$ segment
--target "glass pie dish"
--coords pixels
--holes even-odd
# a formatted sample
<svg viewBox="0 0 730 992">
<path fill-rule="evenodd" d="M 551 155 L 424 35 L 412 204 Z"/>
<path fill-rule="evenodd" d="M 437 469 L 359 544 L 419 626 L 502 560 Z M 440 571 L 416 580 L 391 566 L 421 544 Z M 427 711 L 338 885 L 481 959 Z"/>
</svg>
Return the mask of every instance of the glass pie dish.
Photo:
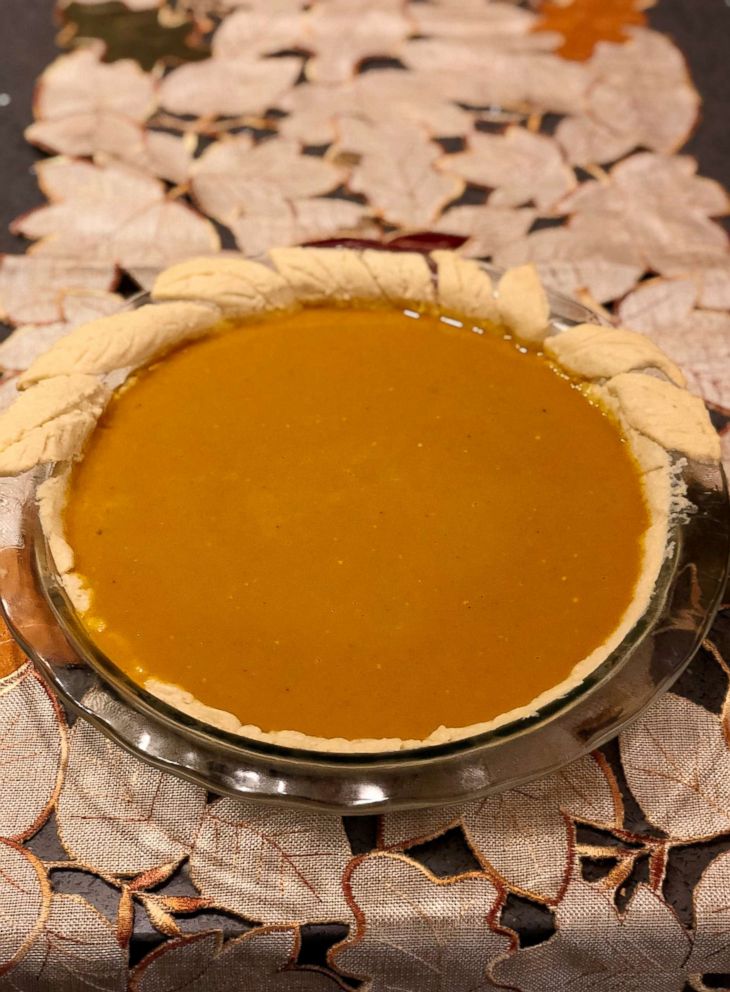
<svg viewBox="0 0 730 992">
<path fill-rule="evenodd" d="M 217 793 L 347 813 L 366 813 L 467 800 L 512 787 L 531 778 L 546 774 L 590 751 L 616 734 L 680 675 L 708 630 L 724 589 L 730 544 L 730 516 L 726 483 L 720 466 L 676 457 L 673 469 L 682 476 L 693 511 L 671 521 L 663 563 L 646 610 L 617 648 L 573 689 L 527 715 L 488 731 L 448 743 L 373 753 L 313 751 L 255 740 L 221 730 L 185 714 L 150 693 L 126 676 L 90 639 L 57 574 L 39 518 L 34 492 L 50 469 L 0 481 L 0 556 L 2 609 L 13 636 L 64 701 L 118 744 L 162 769 L 190 779 Z M 556 331 L 598 318 L 585 308 L 556 294 L 550 294 L 552 328 Z M 132 307 L 150 302 L 144 293 L 127 305 Z"/>
</svg>

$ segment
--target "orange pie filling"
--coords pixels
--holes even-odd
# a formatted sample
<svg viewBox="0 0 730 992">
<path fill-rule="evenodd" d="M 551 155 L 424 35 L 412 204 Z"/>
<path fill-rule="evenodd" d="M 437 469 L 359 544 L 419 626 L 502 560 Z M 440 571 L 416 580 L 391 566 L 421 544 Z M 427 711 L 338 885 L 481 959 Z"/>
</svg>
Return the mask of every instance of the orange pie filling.
<svg viewBox="0 0 730 992">
<path fill-rule="evenodd" d="M 319 738 L 422 740 L 437 730 L 482 724 L 524 706 L 562 682 L 621 626 L 642 570 L 644 537 L 650 522 L 641 473 L 616 423 L 572 380 L 534 350 L 528 350 L 493 327 L 479 332 L 411 311 L 321 308 L 268 317 L 186 345 L 137 375 L 113 397 L 72 474 L 64 520 L 66 535 L 92 600 L 84 620 L 95 643 L 137 683 L 168 683 L 264 732 L 293 730 Z"/>
</svg>

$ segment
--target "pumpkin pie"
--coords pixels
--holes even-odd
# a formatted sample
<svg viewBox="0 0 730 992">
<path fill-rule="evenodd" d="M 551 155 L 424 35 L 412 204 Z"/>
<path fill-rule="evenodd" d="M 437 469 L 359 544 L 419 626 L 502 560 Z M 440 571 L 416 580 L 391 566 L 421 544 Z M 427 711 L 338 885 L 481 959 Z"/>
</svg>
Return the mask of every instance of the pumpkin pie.
<svg viewBox="0 0 730 992">
<path fill-rule="evenodd" d="M 529 714 L 579 684 L 622 640 L 645 611 L 668 547 L 673 515 L 687 510 L 676 459 L 718 460 L 720 445 L 701 400 L 685 391 L 682 373 L 648 338 L 626 329 L 587 324 L 560 329 L 552 322 L 547 295 L 531 265 L 506 271 L 495 286 L 482 267 L 451 252 L 417 254 L 343 249 L 279 248 L 263 263 L 225 256 L 187 261 L 161 273 L 152 291 L 153 303 L 87 323 L 58 341 L 19 377 L 17 401 L 0 417 L 0 472 L 11 475 L 45 464 L 53 468 L 38 490 L 40 516 L 57 571 L 92 641 L 131 679 L 182 712 L 244 737 L 311 749 L 374 751 L 429 745 L 470 736 Z"/>
</svg>

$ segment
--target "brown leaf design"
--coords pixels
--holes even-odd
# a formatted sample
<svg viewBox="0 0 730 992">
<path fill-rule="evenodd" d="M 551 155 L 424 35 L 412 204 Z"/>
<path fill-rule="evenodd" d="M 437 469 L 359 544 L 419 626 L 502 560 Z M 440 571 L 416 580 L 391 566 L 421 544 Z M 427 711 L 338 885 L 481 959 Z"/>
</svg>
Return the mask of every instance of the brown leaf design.
<svg viewBox="0 0 730 992">
<path fill-rule="evenodd" d="M 177 937 L 181 936 L 181 931 L 173 916 L 165 909 L 159 900 L 149 896 L 140 896 L 151 923 L 162 934 L 169 937 Z"/>
<path fill-rule="evenodd" d="M 373 125 L 360 121 L 350 120 L 341 124 L 337 151 L 355 152 L 359 158 L 347 182 L 350 189 L 365 196 L 376 214 L 390 223 L 405 227 L 426 228 L 436 219 L 447 202 L 460 194 L 464 185 L 460 179 L 437 172 L 433 166 L 441 154 L 439 146 L 432 142 L 420 126 L 406 121 L 394 122 L 387 121 Z"/>
<path fill-rule="evenodd" d="M 221 932 L 206 932 L 169 941 L 146 957 L 132 972 L 129 992 L 207 992 L 214 989 L 218 992 L 332 992 L 341 987 L 337 981 L 320 970 L 293 968 L 300 944 L 299 932 L 296 928 L 281 926 L 254 928 L 240 937 L 223 944 Z"/>
<path fill-rule="evenodd" d="M 670 907 L 646 885 L 639 886 L 622 915 L 617 912 L 610 894 L 575 877 L 566 895 L 555 911 L 556 932 L 549 940 L 534 947 L 521 948 L 505 961 L 498 963 L 493 972 L 497 982 L 518 992 L 544 992 L 546 979 L 554 992 L 683 992 L 685 985 L 685 963 L 689 950 L 689 938 Z"/>
<path fill-rule="evenodd" d="M 127 954 L 118 945 L 113 925 L 81 896 L 53 894 L 48 919 L 29 951 L 17 967 L 4 979 L 0 979 L 0 991 L 5 992 L 26 992 L 31 989 L 43 992 L 124 992 L 127 986 Z"/>
<path fill-rule="evenodd" d="M 331 964 L 346 975 L 365 980 L 367 989 L 377 992 L 400 989 L 416 989 L 420 992 L 443 992 L 447 989 L 476 991 L 492 987 L 487 977 L 487 967 L 510 948 L 511 939 L 507 932 L 494 930 L 491 925 L 500 905 L 499 892 L 484 875 L 474 872 L 447 879 L 438 879 L 421 866 L 402 855 L 379 852 L 354 859 L 345 877 L 345 883 L 357 922 L 354 934 L 330 952 Z"/>
<path fill-rule="evenodd" d="M 638 722 L 620 736 L 622 762 L 629 786 L 648 820 L 676 840 L 697 840 L 730 831 L 730 753 L 720 719 L 695 703 L 668 692 L 657 700 Z"/>
<path fill-rule="evenodd" d="M 574 831 L 568 817 L 610 826 L 620 826 L 623 813 L 619 790 L 612 773 L 601 756 L 588 756 L 551 775 L 503 793 L 463 805 L 386 814 L 382 822 L 382 842 L 385 847 L 407 848 L 438 835 L 453 826 L 460 824 L 475 855 L 489 873 L 514 890 L 539 899 L 554 901 L 559 898 L 568 878 L 573 856 Z"/>
<path fill-rule="evenodd" d="M 117 911 L 115 930 L 117 944 L 124 949 L 128 948 L 134 931 L 134 917 L 135 913 L 133 896 L 129 886 L 123 885 L 121 889 L 121 893 Z"/>
<path fill-rule="evenodd" d="M 61 786 L 67 753 L 65 716 L 57 701 L 28 663 L 12 674 L 0 679 L 0 836 L 22 839 L 33 835 L 48 818 Z"/>
<path fill-rule="evenodd" d="M 166 198 L 164 186 L 156 179 L 117 162 L 101 167 L 82 161 L 57 158 L 39 164 L 37 168 L 42 186 L 51 202 L 17 219 L 13 225 L 14 232 L 38 241 L 32 250 L 34 256 L 61 257 L 83 263 L 86 259 L 119 264 L 127 268 L 144 265 L 161 267 L 191 255 L 213 253 L 221 247 L 218 237 L 211 223 L 181 202 Z"/>
<path fill-rule="evenodd" d="M 209 806 L 196 838 L 190 857 L 191 876 L 199 891 L 216 905 L 257 921 L 274 922 L 283 919 L 300 922 L 347 920 L 351 916 L 339 881 L 351 855 L 341 819 L 332 815 L 284 809 L 277 806 L 221 799 Z"/>
<path fill-rule="evenodd" d="M 261 114 L 271 107 L 294 85 L 300 72 L 302 60 L 294 57 L 258 59 L 242 54 L 235 58 L 211 58 L 204 61 L 182 65 L 164 78 L 160 85 L 159 96 L 161 105 L 176 114 L 188 114 L 200 117 L 235 116 L 250 114 Z"/>
<path fill-rule="evenodd" d="M 567 59 L 586 60 L 600 41 L 628 41 L 627 27 L 646 24 L 646 16 L 637 0 L 568 0 L 564 2 L 557 0 L 542 0 L 540 7 L 541 16 L 534 26 L 535 31 L 556 32 L 563 37 L 558 53 Z"/>
<path fill-rule="evenodd" d="M 115 265 L 89 259 L 81 263 L 68 259 L 14 255 L 4 255 L 0 260 L 0 317 L 14 324 L 34 323 L 45 324 L 61 320 L 61 301 L 64 294 L 70 290 L 110 290 L 116 283 Z"/>
<path fill-rule="evenodd" d="M 475 185 L 492 188 L 488 203 L 494 206 L 518 206 L 532 202 L 541 213 L 550 212 L 565 195 L 576 187 L 576 180 L 572 169 L 567 166 L 560 148 L 553 139 L 545 135 L 533 133 L 522 127 L 512 125 L 502 135 L 474 132 L 468 137 L 466 151 L 445 156 L 437 163 L 442 171 L 455 174 Z"/>
<path fill-rule="evenodd" d="M 192 170 L 192 189 L 197 202 L 207 214 L 228 225 L 246 213 L 263 213 L 283 198 L 294 199 L 325 194 L 339 185 L 345 176 L 344 170 L 321 158 L 303 154 L 298 143 L 289 139 L 275 138 L 255 144 L 248 134 L 242 134 L 230 139 L 219 141 L 210 146 L 196 162 Z"/>
<path fill-rule="evenodd" d="M 103 736 L 81 718 L 75 724 L 70 735 L 69 761 L 65 780 L 57 805 L 57 823 L 60 839 L 71 856 L 94 870 L 110 874 L 131 875 L 181 859 L 188 853 L 205 808 L 205 792 L 198 787 L 160 772 L 124 751 Z"/>
<path fill-rule="evenodd" d="M 12 841 L 0 839 L 0 918 L 3 922 L 0 932 L 0 976 L 6 976 L 25 956 L 43 928 L 49 912 L 51 896 L 51 889 L 43 866 L 35 856 Z"/>
</svg>

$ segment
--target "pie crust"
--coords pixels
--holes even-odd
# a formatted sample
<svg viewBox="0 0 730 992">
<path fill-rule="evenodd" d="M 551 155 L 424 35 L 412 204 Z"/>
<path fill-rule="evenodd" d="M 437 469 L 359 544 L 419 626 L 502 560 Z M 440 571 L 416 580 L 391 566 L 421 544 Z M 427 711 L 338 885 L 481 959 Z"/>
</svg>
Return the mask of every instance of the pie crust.
<svg viewBox="0 0 730 992">
<path fill-rule="evenodd" d="M 710 463 L 720 459 L 720 442 L 701 399 L 686 392 L 682 371 L 645 336 L 627 329 L 585 324 L 560 331 L 551 324 L 549 299 L 532 265 L 507 270 L 495 287 L 484 268 L 449 251 L 434 251 L 429 258 L 417 253 L 293 247 L 270 250 L 268 263 L 227 256 L 191 259 L 160 273 L 151 292 L 154 303 L 91 321 L 60 339 L 16 380 L 20 395 L 0 417 L 0 474 L 15 475 L 40 465 L 55 465 L 54 473 L 38 487 L 39 515 L 57 571 L 77 612 L 87 611 L 91 601 L 82 577 L 74 571 L 74 553 L 64 535 L 62 517 L 71 463 L 78 459 L 112 392 L 132 372 L 180 344 L 209 333 L 225 331 L 226 322 L 304 306 L 361 304 L 425 307 L 475 320 L 499 322 L 521 340 L 539 345 L 545 354 L 568 372 L 587 381 L 592 395 L 615 415 L 641 469 L 651 523 L 645 536 L 642 569 L 632 602 L 611 636 L 573 668 L 569 678 L 524 706 L 484 723 L 455 728 L 440 727 L 423 740 L 317 738 L 295 731 L 264 732 L 259 727 L 242 725 L 234 715 L 206 706 L 178 686 L 149 679 L 144 686 L 154 695 L 200 721 L 248 738 L 309 750 L 366 752 L 389 751 L 442 743 L 473 736 L 529 715 L 573 689 L 617 647 L 646 610 L 667 548 L 672 517 L 689 509 L 677 469 L 677 456 Z"/>
</svg>

